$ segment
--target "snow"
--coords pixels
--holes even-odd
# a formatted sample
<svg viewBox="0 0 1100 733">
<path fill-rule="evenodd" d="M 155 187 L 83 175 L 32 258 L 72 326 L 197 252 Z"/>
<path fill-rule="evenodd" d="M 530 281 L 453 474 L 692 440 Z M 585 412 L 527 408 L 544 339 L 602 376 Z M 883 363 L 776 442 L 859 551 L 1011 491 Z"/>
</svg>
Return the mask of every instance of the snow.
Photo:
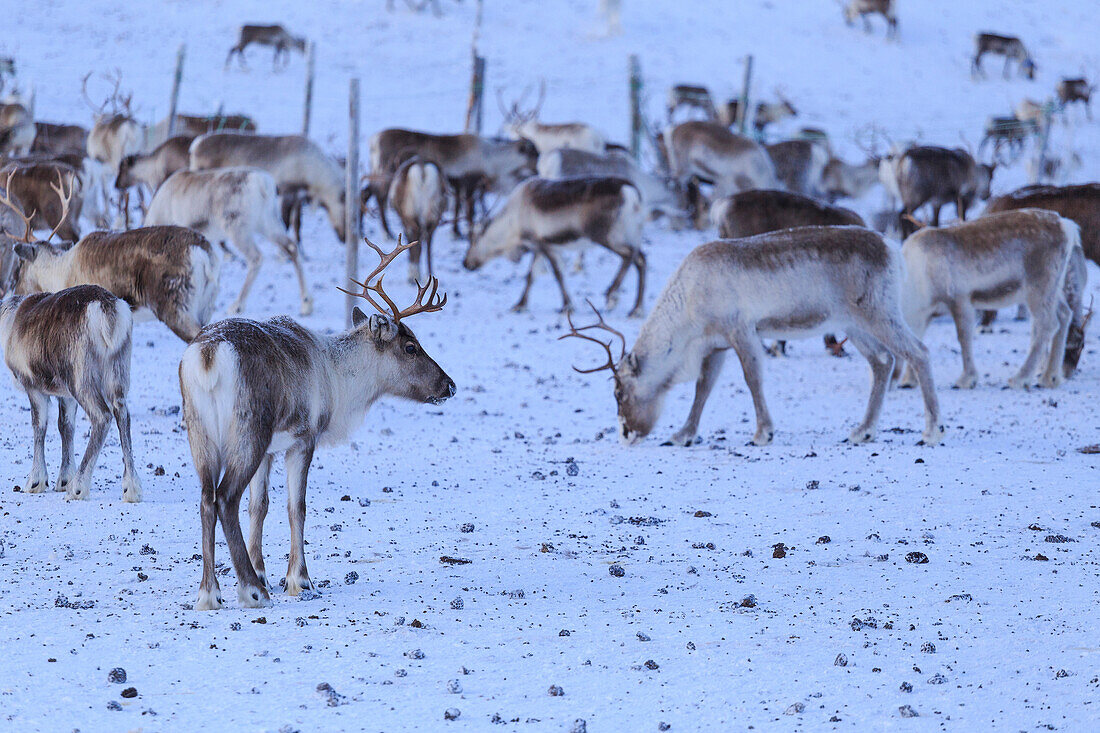
<svg viewBox="0 0 1100 733">
<path fill-rule="evenodd" d="M 471 274 L 460 267 L 464 244 L 440 233 L 435 257 L 448 307 L 410 322 L 426 348 L 459 384 L 458 396 L 439 408 L 391 401 L 377 405 L 350 444 L 320 450 L 310 470 L 307 561 L 321 596 L 305 601 L 276 593 L 272 609 L 241 610 L 231 569 L 220 578 L 228 607 L 208 614 L 191 610 L 201 573 L 197 484 L 178 414 L 177 364 L 184 346 L 157 321 L 136 324 L 130 410 L 145 499 L 138 506 L 121 503 L 119 441 L 108 439 L 87 503 L 64 503 L 62 494 L 15 494 L 30 464 L 29 406 L 15 388 L 2 392 L 0 527 L 0 646 L 0 728 L 8 729 L 493 730 L 569 730 L 582 718 L 590 730 L 866 729 L 1092 729 L 1099 720 L 1097 457 L 1076 450 L 1098 440 L 1099 349 L 1090 333 L 1080 373 L 1057 391 L 1002 389 L 1026 353 L 1027 326 L 1003 312 L 996 334 L 977 339 L 980 386 L 966 393 L 948 388 L 962 368 L 952 326 L 937 321 L 927 334 L 947 430 L 943 446 L 917 447 L 923 414 L 915 390 L 888 393 L 877 443 L 853 447 L 841 442 L 862 413 L 870 376 L 861 359 L 832 359 L 813 340 L 794 343 L 790 357 L 766 362 L 766 390 L 778 431 L 772 447 L 745 447 L 753 429 L 751 405 L 735 360 L 730 360 L 701 423 L 702 443 L 688 449 L 660 447 L 689 411 L 691 384 L 675 389 L 652 436 L 632 449 L 614 439 L 614 401 L 606 374 L 578 375 L 569 366 L 598 358 L 579 342 L 557 342 L 565 326 L 550 276 L 537 280 L 528 314 L 511 314 L 525 270 L 501 260 Z M 506 98 L 546 76 L 545 119 L 584 119 L 626 140 L 628 53 L 639 52 L 654 116 L 669 83 L 698 80 L 723 96 L 739 88 L 744 53 L 754 53 L 758 91 L 780 86 L 804 114 L 795 123 L 826 127 L 849 160 L 858 158 L 851 134 L 871 121 L 897 139 L 976 144 L 986 115 L 1007 113 L 1023 95 L 1043 99 L 1062 75 L 1100 74 L 1094 2 L 901 2 L 901 43 L 844 26 L 837 4 L 773 1 L 626 2 L 622 36 L 605 37 L 593 2 L 486 2 L 482 49 L 488 59 L 487 129 L 500 124 L 492 91 L 504 84 Z M 273 74 L 267 49 L 249 50 L 250 72 L 221 69 L 240 22 L 280 21 L 319 42 L 313 136 L 336 154 L 345 150 L 348 76 L 363 78 L 363 140 L 385 125 L 456 131 L 464 115 L 474 3 L 443 2 L 444 18 L 385 11 L 382 0 L 273 5 L 254 1 L 149 3 L 44 1 L 16 12 L 8 0 L 9 31 L 2 49 L 36 85 L 38 118 L 88 123 L 78 92 L 85 72 L 119 67 L 144 120 L 164 116 L 177 44 L 188 44 L 181 111 L 246 111 L 266 133 L 299 129 L 304 61 Z M 340 326 L 343 253 L 320 212 L 306 226 L 307 269 L 317 308 L 304 322 L 320 331 Z M 1021 34 L 1040 64 L 1037 81 L 1001 80 L 995 59 L 984 82 L 969 78 L 971 35 L 985 29 Z M 679 261 L 709 234 L 647 226 L 648 306 Z M 292 268 L 269 255 L 248 306 L 252 317 L 298 312 Z M 1098 130 L 1077 111 L 1072 132 L 1058 135 L 1082 152 L 1081 181 L 1093 178 L 1100 162 Z M 614 258 L 592 251 L 584 274 L 567 277 L 575 299 L 597 296 L 614 272 Z M 272 510 L 265 529 L 269 573 L 277 578 L 289 543 L 285 514 Z M 641 323 L 625 319 L 634 276 L 609 321 L 634 339 Z M 224 266 L 221 313 L 237 293 L 244 265 Z M 999 193 L 1025 182 L 1022 164 L 994 181 Z M 60 440 L 50 431 L 47 465 L 56 472 Z M 286 477 L 276 461 L 272 502 L 278 505 Z M 879 203 L 873 193 L 855 206 L 868 215 Z M 127 670 L 125 685 L 107 681 L 115 666 Z M 219 529 L 218 562 L 231 566 Z M 88 423 L 80 416 L 77 445 L 82 451 Z M 928 564 L 906 562 L 910 552 L 924 552 Z M 393 277 L 400 298 L 413 290 Z"/>
</svg>

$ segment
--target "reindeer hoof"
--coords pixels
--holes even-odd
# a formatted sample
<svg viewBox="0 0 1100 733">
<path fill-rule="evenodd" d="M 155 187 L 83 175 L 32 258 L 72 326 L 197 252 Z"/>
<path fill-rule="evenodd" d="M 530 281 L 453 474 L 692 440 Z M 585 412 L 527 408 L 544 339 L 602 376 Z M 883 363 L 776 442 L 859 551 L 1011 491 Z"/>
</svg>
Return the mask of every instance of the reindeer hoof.
<svg viewBox="0 0 1100 733">
<path fill-rule="evenodd" d="M 1040 383 L 1041 388 L 1054 389 L 1060 387 L 1063 382 L 1063 376 L 1059 373 L 1055 373 L 1044 376 Z"/>
<path fill-rule="evenodd" d="M 247 608 L 262 608 L 271 607 L 273 604 L 265 588 L 259 587 L 241 586 L 238 593 L 241 606 Z"/>
<path fill-rule="evenodd" d="M 945 433 L 944 426 L 940 425 L 933 430 L 926 430 L 922 435 L 922 439 L 918 443 L 918 445 L 936 446 L 941 442 Z"/>
<path fill-rule="evenodd" d="M 525 303 L 517 303 L 509 310 L 513 313 L 523 313 L 527 312 L 527 307 Z"/>
<path fill-rule="evenodd" d="M 848 442 L 852 444 L 862 444 L 872 442 L 875 437 L 875 431 L 872 429 L 857 429 L 849 435 Z"/>
<path fill-rule="evenodd" d="M 308 576 L 300 578 L 294 578 L 287 576 L 284 580 L 287 595 L 296 596 L 303 590 L 312 590 L 313 586 Z"/>
<path fill-rule="evenodd" d="M 974 389 L 977 383 L 977 379 L 976 375 L 964 374 L 955 382 L 954 387 L 956 389 L 963 389 L 967 390 Z"/>
<path fill-rule="evenodd" d="M 23 491 L 26 493 L 42 493 L 46 491 L 48 486 L 47 479 L 35 480 L 28 478 L 26 482 L 24 482 L 24 487 Z"/>
<path fill-rule="evenodd" d="M 774 431 L 768 431 L 766 432 L 757 432 L 750 444 L 761 448 L 768 445 L 772 442 L 774 435 Z"/>
<path fill-rule="evenodd" d="M 1023 390 L 1028 390 L 1030 386 L 1030 380 L 1018 376 L 1014 376 L 1008 380 L 1007 384 L 1010 389 Z"/>
<path fill-rule="evenodd" d="M 219 591 L 207 591 L 200 588 L 199 596 L 194 605 L 194 609 L 199 611 L 218 610 L 222 608 L 224 601 Z"/>
<path fill-rule="evenodd" d="M 686 433 L 678 432 L 669 439 L 660 445 L 664 446 L 687 447 L 692 445 L 696 440 L 696 436 L 694 432 L 690 433 Z"/>
<path fill-rule="evenodd" d="M 312 314 L 313 310 L 313 304 L 312 299 L 306 299 L 301 302 L 300 311 L 300 316 L 308 316 Z"/>
<path fill-rule="evenodd" d="M 66 494 L 66 501 L 81 500 L 85 500 L 89 498 L 90 492 L 88 486 L 79 484 L 74 482 L 69 488 Z"/>
</svg>

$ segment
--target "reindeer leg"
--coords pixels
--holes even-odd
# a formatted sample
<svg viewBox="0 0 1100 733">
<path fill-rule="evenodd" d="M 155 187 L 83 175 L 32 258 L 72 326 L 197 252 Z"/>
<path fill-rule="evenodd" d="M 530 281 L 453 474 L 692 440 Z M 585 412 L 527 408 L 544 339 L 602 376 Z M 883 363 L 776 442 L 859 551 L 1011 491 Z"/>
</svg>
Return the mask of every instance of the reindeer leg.
<svg viewBox="0 0 1100 733">
<path fill-rule="evenodd" d="M 1052 342 L 1059 328 L 1059 317 L 1060 293 L 1043 293 L 1040 286 L 1034 286 L 1028 294 L 1028 304 L 1032 314 L 1029 351 L 1018 373 L 1009 380 L 1009 387 L 1016 389 L 1027 388 L 1038 370 L 1040 361 L 1045 351 Z"/>
<path fill-rule="evenodd" d="M 868 404 L 864 418 L 860 425 L 852 431 L 848 439 L 850 443 L 859 444 L 873 441 L 876 437 L 878 420 L 884 398 L 894 366 L 894 356 L 883 344 L 863 332 L 849 330 L 848 338 L 860 353 L 867 359 L 872 371 L 872 384 Z"/>
<path fill-rule="evenodd" d="M 291 547 L 286 578 L 286 593 L 297 596 L 301 590 L 313 588 L 306 566 L 304 554 L 304 523 L 306 508 L 306 489 L 309 466 L 314 450 L 313 442 L 302 441 L 289 449 L 285 455 L 288 496 L 288 511 L 291 534 Z"/>
<path fill-rule="evenodd" d="M 949 310 L 954 321 L 961 352 L 963 364 L 963 373 L 955 383 L 955 387 L 959 389 L 973 389 L 977 382 L 977 371 L 973 356 L 973 340 L 975 319 L 976 315 L 974 307 L 968 299 L 952 302 L 949 306 Z"/>
<path fill-rule="evenodd" d="M 674 434 L 666 445 L 685 446 L 690 446 L 696 435 L 699 423 L 704 407 L 709 395 L 717 381 L 725 361 L 726 353 L 725 349 L 716 349 L 703 359 L 701 371 L 696 383 L 694 399 L 687 420 L 681 429 Z"/>
<path fill-rule="evenodd" d="M 238 297 L 229 309 L 229 315 L 236 315 L 242 312 L 250 291 L 259 272 L 263 261 L 263 256 L 257 246 L 251 233 L 247 232 L 238 232 L 230 238 L 237 250 L 244 258 L 247 264 L 247 272 Z"/>
<path fill-rule="evenodd" d="M 255 474 L 249 484 L 249 505 L 250 528 L 248 544 L 248 555 L 261 585 L 270 591 L 274 591 L 266 575 L 262 551 L 262 532 L 269 505 L 269 489 L 270 475 L 273 459 L 272 454 L 265 454 Z"/>
<path fill-rule="evenodd" d="M 101 395 L 95 393 L 91 400 L 78 401 L 91 422 L 90 437 L 77 474 L 65 496 L 67 500 L 83 500 L 89 497 L 92 477 L 98 457 L 110 426 L 110 413 L 106 402 Z"/>
<path fill-rule="evenodd" d="M 459 223 L 461 216 L 461 206 L 463 198 L 463 193 L 461 184 L 454 189 L 454 212 L 452 220 L 452 232 L 453 238 L 457 239 L 461 237 Z"/>
<path fill-rule="evenodd" d="M 408 251 L 409 260 L 408 279 L 409 283 L 414 283 L 419 281 L 420 277 L 420 270 L 419 266 L 421 255 L 422 246 L 420 241 L 421 237 L 421 233 L 419 227 L 415 224 L 406 227 L 406 242 L 416 242 Z"/>
<path fill-rule="evenodd" d="M 643 312 L 642 308 L 643 304 L 647 263 L 644 253 L 639 249 L 635 249 L 633 253 L 633 259 L 638 275 L 638 285 L 636 299 L 634 306 L 628 316 L 637 318 L 641 316 Z"/>
<path fill-rule="evenodd" d="M 909 369 L 915 373 L 921 390 L 924 404 L 926 425 L 922 437 L 921 444 L 936 445 L 943 439 L 944 429 L 940 422 L 940 412 L 929 360 L 929 353 L 927 348 L 900 317 L 863 319 L 859 326 L 862 331 L 876 339 L 892 352 L 896 360 L 906 360 Z"/>
<path fill-rule="evenodd" d="M 1066 343 L 1072 319 L 1072 310 L 1064 298 L 1059 298 L 1056 314 L 1058 325 L 1051 341 L 1047 367 L 1040 380 L 1040 385 L 1045 388 L 1056 388 L 1064 381 L 1063 364 L 1065 360 Z"/>
<path fill-rule="evenodd" d="M 528 296 L 532 286 L 535 276 L 536 265 L 541 253 L 538 249 L 534 249 L 529 269 L 526 276 L 524 289 L 520 299 L 512 308 L 512 312 L 518 313 L 526 311 Z"/>
<path fill-rule="evenodd" d="M 298 281 L 300 293 L 300 315 L 305 316 L 311 315 L 313 308 L 313 300 L 304 273 L 298 248 L 286 235 L 282 235 L 276 241 L 289 258 L 294 269 Z"/>
<path fill-rule="evenodd" d="M 566 288 L 558 256 L 556 252 L 544 246 L 540 245 L 540 249 L 548 261 L 553 274 L 562 294 L 563 304 L 559 312 L 564 313 L 571 313 L 574 309 L 568 292 Z"/>
<path fill-rule="evenodd" d="M 432 244 L 435 226 L 431 226 L 426 230 L 425 241 L 423 245 L 426 253 L 427 267 L 427 275 L 429 279 L 433 276 L 432 255 Z"/>
<path fill-rule="evenodd" d="M 757 429 L 751 444 L 758 446 L 765 446 L 771 444 L 774 434 L 774 426 L 765 402 L 763 391 L 763 367 L 764 355 L 760 341 L 753 328 L 748 328 L 743 324 L 732 333 L 731 341 L 734 349 L 740 359 L 746 383 L 752 397 L 757 423 Z"/>
<path fill-rule="evenodd" d="M 245 487 L 255 473 L 264 457 L 263 450 L 253 442 L 251 455 L 234 457 L 235 462 L 243 459 L 244 463 L 229 466 L 216 491 L 216 508 L 238 580 L 238 596 L 241 606 L 251 608 L 268 607 L 272 605 L 268 592 L 257 575 L 249 558 L 240 524 L 239 507 Z"/>
<path fill-rule="evenodd" d="M 58 429 L 61 436 L 62 448 L 61 465 L 55 486 L 56 491 L 66 491 L 75 474 L 73 466 L 74 460 L 74 440 L 77 403 L 72 397 L 59 397 Z"/>
<path fill-rule="evenodd" d="M 44 445 L 47 428 L 49 407 L 49 397 L 46 393 L 28 388 L 27 393 L 30 401 L 33 433 L 33 457 L 31 470 L 23 486 L 23 492 L 28 493 L 40 493 L 46 491 L 48 483 L 44 449 Z"/>
<path fill-rule="evenodd" d="M 201 487 L 200 510 L 202 533 L 203 571 L 198 597 L 195 604 L 195 610 L 216 610 L 222 607 L 223 601 L 215 570 L 215 554 L 216 540 L 215 533 L 217 517 L 215 504 L 216 486 L 216 469 L 206 463 L 207 457 L 199 458 L 200 452 L 195 450 L 196 468 L 199 474 Z"/>
<path fill-rule="evenodd" d="M 142 487 L 136 473 L 132 451 L 130 416 L 124 397 L 117 395 L 111 399 L 110 408 L 118 429 L 123 460 L 123 475 L 122 479 L 123 493 L 123 501 L 130 503 L 136 503 L 142 501 Z"/>
</svg>

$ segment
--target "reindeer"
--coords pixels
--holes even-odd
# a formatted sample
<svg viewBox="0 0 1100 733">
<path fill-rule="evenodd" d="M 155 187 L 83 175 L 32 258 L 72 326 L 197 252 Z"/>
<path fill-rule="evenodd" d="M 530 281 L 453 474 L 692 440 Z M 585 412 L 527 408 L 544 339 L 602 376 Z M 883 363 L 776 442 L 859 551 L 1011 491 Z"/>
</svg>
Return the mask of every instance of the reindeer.
<svg viewBox="0 0 1100 733">
<path fill-rule="evenodd" d="M 779 102 L 761 102 L 756 105 L 753 123 L 753 128 L 758 138 L 762 137 L 766 128 L 770 125 L 791 117 L 797 116 L 797 110 L 782 94 L 776 93 L 779 98 Z"/>
<path fill-rule="evenodd" d="M 38 292 L 54 292 L 79 285 L 91 284 L 103 287 L 141 313 L 149 312 L 186 343 L 190 341 L 209 320 L 214 309 L 219 283 L 219 262 L 209 242 L 195 231 L 175 226 L 155 226 L 120 232 L 94 232 L 68 248 L 42 242 L 17 244 L 14 252 L 21 261 L 14 275 L 12 289 L 17 295 Z"/>
<path fill-rule="evenodd" d="M 104 78 L 112 85 L 112 89 L 106 96 L 103 102 L 97 105 L 88 95 L 88 83 L 92 73 L 85 75 L 82 81 L 82 96 L 85 102 L 92 110 L 95 121 L 86 141 L 86 149 L 96 168 L 91 172 L 97 180 L 93 188 L 98 195 L 95 208 L 103 213 L 104 219 L 110 207 L 109 195 L 110 183 L 117 175 L 120 162 L 125 156 L 141 152 L 144 148 L 145 128 L 133 118 L 132 95 L 120 93 L 121 72 L 117 71 L 113 74 L 105 74 Z M 120 209 L 124 203 L 119 200 Z"/>
<path fill-rule="evenodd" d="M 35 137 L 30 149 L 32 153 L 60 154 L 69 153 L 77 153 L 82 156 L 86 155 L 89 131 L 85 128 L 78 125 L 61 124 L 46 122 L 35 122 Z"/>
<path fill-rule="evenodd" d="M 255 133 L 258 127 L 252 118 L 242 114 L 223 114 L 219 112 L 211 115 L 197 115 L 179 114 L 175 116 L 174 136 L 186 136 L 194 138 L 207 133 L 225 131 L 243 133 Z M 149 129 L 147 143 L 151 146 L 160 145 L 168 139 L 169 118 L 167 116 Z"/>
<path fill-rule="evenodd" d="M 559 179 L 581 177 L 614 177 L 628 180 L 640 193 L 649 219 L 659 212 L 677 218 L 684 216 L 685 203 L 682 196 L 671 180 L 659 178 L 641 169 L 629 154 L 613 150 L 602 154 L 567 148 L 554 150 L 539 156 L 537 170 L 539 177 L 550 179 Z"/>
<path fill-rule="evenodd" d="M 681 264 L 664 289 L 632 349 L 615 361 L 609 344 L 582 332 L 599 327 L 621 337 L 602 322 L 567 333 L 601 344 L 608 352 L 607 364 L 581 373 L 610 369 L 614 377 L 620 439 L 629 446 L 649 434 L 660 415 L 666 394 L 673 384 L 696 379 L 695 398 L 685 425 L 673 435 L 669 444 L 685 446 L 692 444 L 707 397 L 716 383 L 728 349 L 733 348 L 740 359 L 756 413 L 757 427 L 752 444 L 764 446 L 772 442 L 774 427 L 762 393 L 762 337 L 801 338 L 839 326 L 871 364 L 872 386 L 866 416 L 848 438 L 853 444 L 874 440 L 878 416 L 896 358 L 914 361 L 926 407 L 923 444 L 937 445 L 944 436 L 927 351 L 905 323 L 900 302 L 901 257 L 876 233 L 856 227 L 802 227 L 739 240 L 718 240 L 695 248 Z"/>
<path fill-rule="evenodd" d="M 871 33 L 871 25 L 867 17 L 869 15 L 882 15 L 887 24 L 887 37 L 896 39 L 898 34 L 898 21 L 896 13 L 896 4 L 894 0 L 849 0 L 844 7 L 844 15 L 847 26 L 851 26 L 858 16 L 862 21 L 865 32 Z"/>
<path fill-rule="evenodd" d="M 229 310 L 232 315 L 241 312 L 260 269 L 263 257 L 255 242 L 255 235 L 259 234 L 277 245 L 292 262 L 299 284 L 302 316 L 312 313 L 312 300 L 301 264 L 298 249 L 287 235 L 280 222 L 275 181 L 269 173 L 253 168 L 221 168 L 208 171 L 180 170 L 170 176 L 155 193 L 143 222 L 144 226 L 172 225 L 190 227 L 215 243 L 229 239 L 247 262 L 247 272 L 238 297 Z"/>
<path fill-rule="evenodd" d="M 932 208 L 932 226 L 939 226 L 940 209 L 949 202 L 955 203 L 958 218 L 965 221 L 967 211 L 975 199 L 987 200 L 990 195 L 990 184 L 996 165 L 979 163 L 963 148 L 949 149 L 932 146 L 917 146 L 906 150 L 893 164 L 897 191 L 902 202 L 903 229 L 908 228 L 916 210 L 928 202 Z"/>
<path fill-rule="evenodd" d="M 33 116 L 33 98 L 28 102 L 13 98 L 0 104 L 0 153 L 10 153 L 14 155 L 24 155 L 31 151 L 36 134 L 36 128 Z"/>
<path fill-rule="evenodd" d="M 1039 384 L 1054 389 L 1073 368 L 1065 366 L 1066 338 L 1073 314 L 1065 293 L 1067 271 L 1075 250 L 1081 249 L 1079 228 L 1075 223 L 1052 212 L 1028 209 L 984 216 L 976 220 L 945 227 L 921 229 L 906 240 L 902 248 L 907 274 L 902 297 L 907 322 L 921 338 L 933 316 L 947 311 L 954 321 L 961 349 L 964 370 L 954 387 L 971 390 L 978 381 L 972 353 L 975 308 L 998 308 L 1026 302 L 1033 315 L 1029 353 L 1018 373 L 1009 380 L 1009 386 L 1016 389 L 1030 387 L 1046 353 L 1046 365 Z M 908 370 L 899 385 L 906 386 L 911 382 Z"/>
<path fill-rule="evenodd" d="M 32 212 L 27 218 L 34 229 L 50 228 L 65 241 L 75 242 L 80 237 L 78 221 L 83 205 L 80 180 L 76 170 L 71 166 L 64 163 L 50 161 L 42 162 L 29 161 L 10 163 L 0 168 L 0 179 L 5 180 L 6 197 L 21 212 Z"/>
<path fill-rule="evenodd" d="M 879 158 L 871 156 L 863 164 L 850 164 L 838 158 L 830 158 L 821 175 L 821 187 L 824 198 L 832 204 L 842 198 L 859 198 L 875 184 L 879 182 Z"/>
<path fill-rule="evenodd" d="M 1092 120 L 1091 106 L 1090 105 L 1092 92 L 1096 89 L 1096 85 L 1090 85 L 1086 78 L 1063 78 L 1059 83 L 1056 89 L 1056 93 L 1060 103 L 1064 108 L 1073 102 L 1083 102 L 1088 119 Z"/>
<path fill-rule="evenodd" d="M 33 434 L 33 464 L 22 490 L 27 493 L 44 493 L 48 483 L 44 448 L 50 397 L 56 397 L 59 405 L 58 425 L 62 443 L 61 465 L 54 488 L 66 491 L 67 500 L 83 500 L 89 497 L 93 472 L 112 419 L 117 423 L 123 458 L 123 502 L 141 502 L 142 491 L 133 460 L 129 416 L 126 401 L 130 376 L 132 321 L 129 307 L 102 287 L 83 285 L 53 293 L 11 295 L 0 302 L 0 340 L 3 344 L 5 359 L 16 383 L 29 396 Z M 83 409 L 92 425 L 89 442 L 78 469 L 73 471 L 73 444 L 77 404 Z"/>
<path fill-rule="evenodd" d="M 436 296 L 438 282 L 433 278 L 420 289 L 413 305 L 400 310 L 382 288 L 381 278 L 370 284 L 411 242 L 386 254 L 369 242 L 381 258 L 381 264 L 361 283 L 359 295 L 380 312 L 369 317 L 355 307 L 352 329 L 332 336 L 313 333 L 285 316 L 262 322 L 231 318 L 207 326 L 185 351 L 179 369 L 184 418 L 201 490 L 203 573 L 196 610 L 220 609 L 223 602 L 214 566 L 215 524 L 220 519 L 238 580 L 238 596 L 243 607 L 270 606 L 269 588 L 262 552 L 262 529 L 268 506 L 269 475 L 275 452 L 285 452 L 291 544 L 285 588 L 291 596 L 313 587 L 306 566 L 304 548 L 305 491 L 309 466 L 317 444 L 345 441 L 362 422 L 371 405 L 384 394 L 437 405 L 456 394 L 453 380 L 428 356 L 404 320 L 418 313 L 441 311 L 447 300 Z M 246 485 L 249 489 L 250 538 L 246 548 L 239 521 L 239 504 Z M 372 292 L 389 307 L 389 311 L 374 300 Z"/>
<path fill-rule="evenodd" d="M 981 57 L 987 53 L 1005 57 L 1003 72 L 1004 79 L 1009 79 L 1009 66 L 1011 61 L 1016 61 L 1018 66 L 1018 72 L 1030 80 L 1034 79 L 1037 68 L 1032 58 L 1019 38 L 995 34 L 983 31 L 975 36 L 975 54 L 972 61 L 972 75 L 982 74 L 984 77 L 984 72 L 981 68 Z"/>
<path fill-rule="evenodd" d="M 1039 133 L 1039 123 L 1031 118 L 1021 117 L 1017 114 L 1013 116 L 995 116 L 988 118 L 985 128 L 983 137 L 978 147 L 978 154 L 981 155 L 988 145 L 992 142 L 992 155 L 995 160 L 999 160 L 1002 151 L 1006 145 L 1011 159 L 1015 160 L 1020 154 L 1029 139 Z"/>
<path fill-rule="evenodd" d="M 277 70 L 280 57 L 284 58 L 284 67 L 289 65 L 291 49 L 304 54 L 306 50 L 306 38 L 292 35 L 281 25 L 258 25 L 244 24 L 240 29 L 237 44 L 230 49 L 227 55 L 224 68 L 228 69 L 230 62 L 235 54 L 238 58 L 239 66 L 243 69 L 247 68 L 245 61 L 244 52 L 251 43 L 274 48 L 273 63 L 273 69 Z"/>
<path fill-rule="evenodd" d="M 403 162 L 394 176 L 387 199 L 398 213 L 403 225 L 406 241 L 410 242 L 409 282 L 418 282 L 420 278 L 419 268 L 421 249 L 426 251 L 428 277 L 432 278 L 432 242 L 434 234 L 447 208 L 446 182 L 440 167 L 435 163 L 415 156 Z"/>
<path fill-rule="evenodd" d="M 617 291 L 632 263 L 638 272 L 637 296 L 630 316 L 641 316 L 645 282 L 646 260 L 640 248 L 644 215 L 641 194 L 628 180 L 614 178 L 575 178 L 560 180 L 532 178 L 519 185 L 509 197 L 498 215 L 484 222 L 479 231 L 471 231 L 470 245 L 464 261 L 466 269 L 475 270 L 497 256 L 505 255 L 517 263 L 526 251 L 534 251 L 522 296 L 512 309 L 516 312 L 525 311 L 538 259 L 543 256 L 548 262 L 561 291 L 563 301 L 562 312 L 571 312 L 572 303 L 563 280 L 557 247 L 585 238 L 613 252 L 621 258 L 621 265 L 605 294 L 607 307 L 612 309 L 617 301 Z"/>
<path fill-rule="evenodd" d="M 195 137 L 180 135 L 168 139 L 151 152 L 128 155 L 121 161 L 115 183 L 115 188 L 121 191 L 131 187 L 143 184 L 153 192 L 171 175 L 177 171 L 187 169 L 189 165 L 189 149 Z"/>
<path fill-rule="evenodd" d="M 308 138 L 298 135 L 277 136 L 231 133 L 207 133 L 195 139 L 190 148 L 190 168 L 197 171 L 229 167 L 247 166 L 264 170 L 271 174 L 279 187 L 300 187 L 305 189 L 310 200 L 317 202 L 326 210 L 330 222 L 339 240 L 343 243 L 345 235 L 345 209 L 343 171 L 337 163 Z"/>
<path fill-rule="evenodd" d="M 697 214 L 699 207 L 696 180 L 713 183 L 715 198 L 754 188 L 780 188 L 774 165 L 763 146 L 745 137 L 734 134 L 718 123 L 689 121 L 668 128 L 664 131 L 663 140 L 669 159 L 672 176 L 688 190 L 690 203 Z"/>
<path fill-rule="evenodd" d="M 526 139 L 532 142 L 540 155 L 559 148 L 571 148 L 596 153 L 603 153 L 607 145 L 604 135 L 591 126 L 579 122 L 552 124 L 540 123 L 538 119 L 545 96 L 545 81 L 540 82 L 538 99 L 533 107 L 523 110 L 521 106 L 526 97 L 526 92 L 508 108 L 504 104 L 500 89 L 497 90 L 497 100 L 504 122 L 505 131 L 511 139 Z"/>
<path fill-rule="evenodd" d="M 807 196 L 820 197 L 824 195 L 823 182 L 824 172 L 830 160 L 829 152 L 826 145 L 806 140 L 789 140 L 765 146 L 769 156 L 774 164 L 777 176 L 787 190 Z"/>
<path fill-rule="evenodd" d="M 677 84 L 670 88 L 667 101 L 667 112 L 668 124 L 672 126 L 674 114 L 681 108 L 686 108 L 699 111 L 703 114 L 706 121 L 715 121 L 719 116 L 709 90 L 703 85 Z M 727 126 L 733 122 L 725 122 Z"/>
<path fill-rule="evenodd" d="M 457 233 L 460 206 L 465 201 L 468 225 L 472 228 L 474 216 L 473 203 L 478 192 L 495 186 L 507 193 L 513 184 L 534 172 L 538 155 L 535 145 L 527 140 L 499 140 L 470 134 L 440 135 L 390 127 L 376 134 L 370 139 L 370 158 L 371 172 L 369 188 L 363 193 L 362 206 L 374 195 L 378 203 L 382 226 L 388 236 L 393 237 L 386 216 L 387 201 L 392 178 L 398 167 L 411 156 L 418 155 L 439 165 L 455 194 L 455 229 Z"/>
<path fill-rule="evenodd" d="M 430 6 L 434 16 L 438 18 L 442 16 L 442 11 L 438 0 L 421 0 L 417 3 L 416 0 L 405 0 L 405 3 L 410 11 L 416 13 L 420 13 Z M 387 0 L 387 10 L 392 13 L 395 9 L 395 0 Z"/>
</svg>

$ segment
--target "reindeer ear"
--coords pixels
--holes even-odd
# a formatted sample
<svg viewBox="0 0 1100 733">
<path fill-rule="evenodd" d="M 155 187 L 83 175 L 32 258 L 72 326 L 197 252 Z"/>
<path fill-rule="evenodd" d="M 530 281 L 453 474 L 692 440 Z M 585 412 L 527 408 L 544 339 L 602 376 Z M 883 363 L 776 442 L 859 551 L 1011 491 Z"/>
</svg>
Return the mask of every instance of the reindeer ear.
<svg viewBox="0 0 1100 733">
<path fill-rule="evenodd" d="M 637 375 L 639 367 L 639 361 L 637 356 L 632 352 L 627 354 L 623 361 L 628 373 L 633 375 Z"/>
<path fill-rule="evenodd" d="M 352 315 L 353 327 L 357 327 L 369 318 L 357 305 L 353 309 Z"/>
<path fill-rule="evenodd" d="M 369 328 L 374 338 L 380 342 L 388 342 L 393 340 L 398 335 L 398 328 L 396 323 L 388 316 L 381 314 L 375 314 L 370 316 Z"/>
<path fill-rule="evenodd" d="M 31 244 L 20 242 L 14 244 L 14 253 L 20 258 L 27 261 L 34 261 L 38 253 L 38 248 Z"/>
</svg>

